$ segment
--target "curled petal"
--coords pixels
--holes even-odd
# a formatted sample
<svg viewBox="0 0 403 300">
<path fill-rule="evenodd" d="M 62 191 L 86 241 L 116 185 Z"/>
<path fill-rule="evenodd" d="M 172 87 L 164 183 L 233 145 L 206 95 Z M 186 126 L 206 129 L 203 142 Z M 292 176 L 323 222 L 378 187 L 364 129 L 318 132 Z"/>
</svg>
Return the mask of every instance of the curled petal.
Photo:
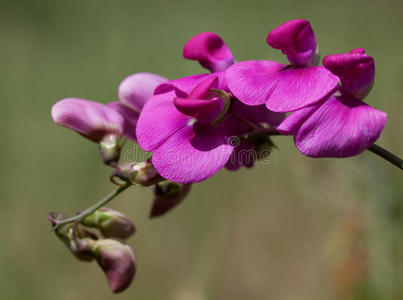
<svg viewBox="0 0 403 300">
<path fill-rule="evenodd" d="M 303 123 L 310 115 L 320 107 L 320 104 L 315 104 L 317 105 L 310 106 L 297 110 L 293 112 L 276 128 L 278 132 L 279 132 L 283 135 L 292 135 L 296 133 Z"/>
<path fill-rule="evenodd" d="M 135 73 L 125 78 L 120 84 L 118 91 L 120 101 L 134 110 L 140 112 L 145 103 L 153 94 L 155 88 L 160 84 L 164 82 L 168 81 L 168 79 L 158 75 L 150 73 Z"/>
<path fill-rule="evenodd" d="M 215 72 L 224 70 L 234 63 L 234 59 L 232 54 L 229 48 L 224 42 L 220 36 L 212 32 L 203 32 L 193 37 L 185 44 L 183 52 L 183 57 L 192 60 L 197 60 L 204 67 L 208 69 L 212 72 Z"/>
<path fill-rule="evenodd" d="M 55 123 L 74 130 L 82 135 L 95 142 L 102 141 L 103 137 L 109 134 L 113 134 L 119 136 L 123 133 L 124 121 L 123 117 L 117 112 L 106 105 L 92 101 L 74 98 L 67 98 L 58 102 L 52 107 L 51 114 Z"/>
<path fill-rule="evenodd" d="M 221 130 L 220 126 L 214 127 L 197 123 L 192 126 L 186 126 L 173 135 L 155 151 L 152 157 L 152 161 L 154 166 L 160 174 L 160 175 L 169 180 L 181 183 L 195 183 L 206 179 L 212 176 L 224 166 L 232 153 L 233 147 L 227 143 L 228 137 Z"/>
<path fill-rule="evenodd" d="M 217 116 L 221 111 L 223 107 L 223 104 L 221 100 L 217 98 L 210 100 L 199 99 L 179 98 L 175 98 L 174 103 L 175 107 L 182 113 L 189 116 L 195 117 L 199 121 L 208 124 L 215 120 Z"/>
<path fill-rule="evenodd" d="M 174 104 L 174 100 L 177 96 L 174 90 L 167 93 L 155 95 L 149 99 L 143 108 L 138 121 L 136 131 L 138 142 L 141 148 L 146 151 L 154 151 L 170 137 L 178 131 L 187 125 L 191 118 L 183 114 L 177 110 Z"/>
<path fill-rule="evenodd" d="M 340 95 L 342 96 L 332 97 L 319 107 L 302 125 L 294 136 L 296 146 L 300 152 L 308 156 L 315 157 L 347 157 L 359 154 L 373 144 L 379 137 L 386 123 L 386 113 L 375 109 L 367 105 L 361 101 L 347 95 Z"/>
<path fill-rule="evenodd" d="M 343 86 L 343 90 L 349 93 L 358 99 L 363 99 L 370 91 L 374 82 L 375 72 L 375 67 L 374 60 L 371 56 L 361 53 L 364 49 L 355 49 L 349 53 L 329 55 L 324 58 L 323 65 L 333 73 L 339 77 Z"/>
<path fill-rule="evenodd" d="M 317 64 L 318 57 L 317 50 L 317 44 L 315 36 L 310 24 L 307 20 L 299 19 L 289 21 L 279 26 L 270 32 L 267 38 L 267 43 L 273 48 L 281 50 L 287 57 L 292 65 L 300 67 L 312 66 Z"/>
<path fill-rule="evenodd" d="M 121 114 L 121 115 L 124 119 L 124 126 L 123 135 L 132 140 L 135 141 L 137 140 L 136 135 L 136 127 L 138 120 L 140 114 L 126 105 L 120 102 L 112 102 L 107 105 L 116 111 Z"/>
</svg>

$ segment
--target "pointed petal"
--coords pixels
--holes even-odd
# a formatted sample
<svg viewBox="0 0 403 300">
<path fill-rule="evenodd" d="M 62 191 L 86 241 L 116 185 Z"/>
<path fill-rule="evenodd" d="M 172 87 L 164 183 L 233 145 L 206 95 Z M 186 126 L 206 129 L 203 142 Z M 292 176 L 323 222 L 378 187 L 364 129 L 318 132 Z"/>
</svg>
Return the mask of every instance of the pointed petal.
<svg viewBox="0 0 403 300">
<path fill-rule="evenodd" d="M 152 157 L 153 164 L 158 172 L 165 178 L 172 181 L 182 183 L 195 183 L 206 179 L 212 176 L 224 166 L 232 153 L 233 147 L 227 144 L 227 137 L 215 127 L 213 127 L 197 123 L 193 126 L 186 126 L 178 131 L 155 151 Z"/>
<path fill-rule="evenodd" d="M 265 103 L 275 81 L 276 76 L 280 71 L 286 67 L 286 65 L 271 61 L 261 60 L 257 61 L 245 61 L 235 64 L 226 70 L 226 78 L 229 90 L 242 102 L 248 105 L 260 105 Z"/>
<path fill-rule="evenodd" d="M 266 105 L 268 109 L 278 112 L 287 112 L 296 110 L 313 104 L 319 101 L 326 96 L 335 91 L 339 79 L 322 66 L 316 66 L 318 67 L 299 68 L 295 68 L 279 72 L 274 83 L 269 91 L 266 92 Z"/>
<path fill-rule="evenodd" d="M 195 99 L 203 99 L 206 94 L 207 94 L 209 89 L 213 88 L 217 85 L 218 79 L 219 78 L 213 75 L 207 77 L 192 89 L 192 90 L 189 94 L 188 98 Z"/>
<path fill-rule="evenodd" d="M 121 135 L 123 132 L 124 121 L 122 116 L 114 110 L 103 104 L 92 101 L 75 98 L 66 98 L 58 102 L 52 107 L 51 114 L 54 122 L 62 126 L 72 129 L 91 140 L 98 143 L 106 134 L 112 134 Z"/>
<path fill-rule="evenodd" d="M 191 117 L 184 115 L 177 110 L 174 105 L 174 98 L 177 97 L 175 91 L 171 91 L 164 94 L 155 95 L 148 100 L 144 106 L 138 121 L 136 131 L 138 142 L 141 148 L 146 151 L 154 151 L 171 136 L 180 129 L 187 125 Z"/>
<path fill-rule="evenodd" d="M 273 48 L 281 50 L 287 57 L 292 65 L 300 67 L 303 67 L 316 65 L 318 58 L 316 54 L 317 44 L 315 36 L 310 24 L 307 20 L 299 19 L 289 21 L 279 26 L 270 32 L 267 38 L 267 43 Z"/>
<path fill-rule="evenodd" d="M 136 134 L 136 127 L 140 113 L 134 110 L 133 110 L 124 104 L 120 102 L 112 102 L 107 105 L 119 113 L 124 119 L 124 128 L 123 135 L 130 139 L 134 141 L 137 141 Z"/>
<path fill-rule="evenodd" d="M 206 124 L 209 124 L 214 121 L 222 109 L 223 105 L 222 100 L 217 98 L 209 100 L 199 99 L 179 98 L 175 98 L 174 103 L 175 107 L 182 113 L 189 116 L 195 117 L 197 120 Z"/>
<path fill-rule="evenodd" d="M 368 55 L 359 53 L 363 49 L 355 49 L 349 53 L 329 55 L 324 58 L 323 65 L 334 74 L 340 77 L 341 82 L 344 90 L 351 94 L 358 99 L 363 99 L 369 93 L 372 88 L 375 76 L 375 68 L 374 59 Z"/>
<path fill-rule="evenodd" d="M 160 94 L 168 92 L 174 90 L 179 90 L 179 93 L 181 97 L 186 97 L 192 90 L 195 87 L 201 82 L 207 78 L 211 76 L 211 74 L 196 74 L 198 75 L 194 75 L 182 78 L 167 81 L 167 82 L 161 84 L 155 89 L 154 94 Z"/>
<path fill-rule="evenodd" d="M 185 44 L 183 52 L 183 57 L 192 60 L 197 60 L 204 67 L 208 69 L 212 72 L 215 72 L 224 70 L 234 63 L 234 59 L 232 54 L 229 48 L 224 42 L 220 36 L 212 32 L 203 32 L 193 37 Z"/>
<path fill-rule="evenodd" d="M 361 101 L 345 95 L 342 95 L 337 97 L 333 97 L 320 106 L 303 124 L 295 136 L 295 143 L 299 151 L 307 156 L 316 157 L 347 157 L 357 155 L 372 145 L 379 137 L 386 123 L 386 113 L 375 109 L 367 105 Z"/>
<path fill-rule="evenodd" d="M 125 78 L 121 83 L 118 90 L 118 93 L 120 101 L 134 110 L 140 112 L 144 104 L 153 94 L 155 88 L 160 84 L 164 82 L 168 81 L 168 79 L 158 75 L 150 73 L 135 73 Z"/>
<path fill-rule="evenodd" d="M 244 166 L 248 168 L 254 167 L 253 166 L 257 158 L 257 154 L 253 143 L 247 140 L 241 142 L 240 145 L 236 146 L 225 166 L 225 168 L 229 170 L 230 171 L 234 171 L 238 170 L 243 166 Z"/>
</svg>

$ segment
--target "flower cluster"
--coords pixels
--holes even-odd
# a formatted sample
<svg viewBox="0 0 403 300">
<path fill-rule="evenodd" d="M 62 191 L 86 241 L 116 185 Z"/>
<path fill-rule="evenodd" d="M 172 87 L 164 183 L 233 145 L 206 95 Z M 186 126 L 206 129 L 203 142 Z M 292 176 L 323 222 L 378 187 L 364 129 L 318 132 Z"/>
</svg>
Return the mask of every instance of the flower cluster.
<svg viewBox="0 0 403 300">
<path fill-rule="evenodd" d="M 98 143 L 103 162 L 115 168 L 110 179 L 121 187 L 129 185 L 154 186 L 155 199 L 150 212 L 151 217 L 159 216 L 176 206 L 188 193 L 191 185 L 211 177 L 224 167 L 229 170 L 237 170 L 243 166 L 250 168 L 256 161 L 270 155 L 274 144 L 271 140 L 272 135 L 292 135 L 298 150 L 305 155 L 312 157 L 347 157 L 357 155 L 371 146 L 379 137 L 386 123 L 386 113 L 370 107 L 362 101 L 372 88 L 374 77 L 374 59 L 359 47 L 347 53 L 326 56 L 321 67 L 316 38 L 308 20 L 291 20 L 270 31 L 267 37 L 268 46 L 280 50 L 289 59 L 287 64 L 265 60 L 252 60 L 236 62 L 231 51 L 220 36 L 212 32 L 200 33 L 189 40 L 184 46 L 183 53 L 184 58 L 197 61 L 210 72 L 170 80 L 158 75 L 147 73 L 137 73 L 128 77 L 120 84 L 118 94 L 120 101 L 102 104 L 88 100 L 69 98 L 57 102 L 52 109 L 52 118 L 56 123 L 74 130 L 91 141 Z M 151 158 L 144 162 L 118 162 L 124 138 L 137 142 L 142 149 L 152 153 Z M 97 227 L 106 238 L 109 234 L 97 224 L 93 226 L 88 215 L 77 218 L 76 224 L 82 227 Z M 85 251 L 72 251 L 77 255 L 92 253 L 88 248 L 80 247 Z M 82 228 L 78 233 L 89 246 L 88 238 Z M 62 232 L 70 232 L 78 227 L 70 227 Z M 55 220 L 54 225 L 69 223 Z M 67 241 L 71 250 L 72 237 Z"/>
</svg>

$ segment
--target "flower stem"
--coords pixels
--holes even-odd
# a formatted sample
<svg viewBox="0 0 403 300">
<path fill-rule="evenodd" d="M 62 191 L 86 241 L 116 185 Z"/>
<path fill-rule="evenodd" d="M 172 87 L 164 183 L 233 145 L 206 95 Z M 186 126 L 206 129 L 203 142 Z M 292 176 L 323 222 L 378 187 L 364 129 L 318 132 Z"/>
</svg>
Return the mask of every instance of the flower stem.
<svg viewBox="0 0 403 300">
<path fill-rule="evenodd" d="M 387 150 L 375 144 L 374 144 L 367 149 L 372 152 L 386 160 L 397 167 L 403 170 L 403 160 L 397 156 L 393 154 Z"/>
<path fill-rule="evenodd" d="M 97 210 L 105 205 L 114 198 L 126 189 L 132 184 L 128 182 L 126 182 L 114 190 L 109 194 L 106 196 L 101 200 L 85 210 L 78 215 L 62 220 L 54 220 L 55 226 L 54 224 L 53 230 L 57 230 L 59 226 L 70 223 L 74 222 L 77 223 Z"/>
<path fill-rule="evenodd" d="M 385 149 L 380 146 L 374 144 L 368 148 L 368 150 L 374 153 L 402 170 L 403 170 L 403 160 L 397 156 Z M 256 138 L 266 136 L 280 136 L 281 134 L 275 129 L 267 128 L 257 129 L 251 132 L 241 135 L 237 137 L 241 140 L 244 140 L 252 138 Z"/>
</svg>

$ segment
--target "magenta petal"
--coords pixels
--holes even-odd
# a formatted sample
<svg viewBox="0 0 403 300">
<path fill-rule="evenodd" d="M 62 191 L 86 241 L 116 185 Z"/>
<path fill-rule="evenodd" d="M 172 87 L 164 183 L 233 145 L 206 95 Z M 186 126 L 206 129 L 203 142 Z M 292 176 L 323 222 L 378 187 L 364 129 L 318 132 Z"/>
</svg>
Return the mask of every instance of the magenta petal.
<svg viewBox="0 0 403 300">
<path fill-rule="evenodd" d="M 119 87 L 118 93 L 120 101 L 134 110 L 140 112 L 144 104 L 153 94 L 155 88 L 160 84 L 164 82 L 168 81 L 168 79 L 158 75 L 150 73 L 136 73 L 125 78 L 121 83 Z"/>
<path fill-rule="evenodd" d="M 375 75 L 375 68 L 374 59 L 370 56 L 365 54 L 361 54 L 358 52 L 362 52 L 362 49 L 355 49 L 349 53 L 329 55 L 324 58 L 323 65 L 335 75 L 339 76 L 344 90 L 351 94 L 358 99 L 363 99 L 368 94 L 372 87 Z"/>
<path fill-rule="evenodd" d="M 195 124 L 195 126 L 187 126 L 178 131 L 155 151 L 152 157 L 153 164 L 157 171 L 165 178 L 172 181 L 182 183 L 195 183 L 206 179 L 212 176 L 224 166 L 232 153 L 233 147 L 227 144 L 227 137 L 214 127 L 200 124 Z"/>
<path fill-rule="evenodd" d="M 310 106 L 297 110 L 296 111 L 291 113 L 285 120 L 281 122 L 282 123 L 276 127 L 277 131 L 281 133 L 283 135 L 292 135 L 296 133 L 306 119 L 316 110 L 320 107 L 320 104 L 315 104 L 317 105 Z"/>
<path fill-rule="evenodd" d="M 120 135 L 123 133 L 124 119 L 118 112 L 103 104 L 92 101 L 75 98 L 66 98 L 53 105 L 51 112 L 52 117 L 55 123 L 74 130 L 82 135 L 95 142 L 99 142 L 106 134 L 113 134 Z"/>
<path fill-rule="evenodd" d="M 315 65 L 317 58 L 316 52 L 317 48 L 317 44 L 315 36 L 310 24 L 307 20 L 299 19 L 289 21 L 279 26 L 270 32 L 267 38 L 267 43 L 273 48 L 281 50 L 287 57 L 292 65 L 302 67 Z"/>
<path fill-rule="evenodd" d="M 135 141 L 137 140 L 136 135 L 136 127 L 140 113 L 134 110 L 133 110 L 124 104 L 120 102 L 112 102 L 107 105 L 112 108 L 116 111 L 121 114 L 121 115 L 124 119 L 124 128 L 123 135 L 132 140 Z"/>
<path fill-rule="evenodd" d="M 386 123 L 387 114 L 383 112 L 375 109 L 367 105 L 361 101 L 345 95 L 332 97 L 319 107 L 303 124 L 295 136 L 295 143 L 299 151 L 307 156 L 316 157 L 347 157 L 356 155 L 365 150 L 377 140 Z"/>
<path fill-rule="evenodd" d="M 339 79 L 322 66 L 316 66 L 318 67 L 294 68 L 282 71 L 278 73 L 274 85 L 272 82 L 270 89 L 266 93 L 266 105 L 268 109 L 277 112 L 287 112 L 296 110 L 313 104 L 317 102 L 334 91 L 337 86 Z"/>
<path fill-rule="evenodd" d="M 175 107 L 182 113 L 186 115 L 194 117 L 198 120 L 204 123 L 208 124 L 215 120 L 217 116 L 223 108 L 223 104 L 221 100 L 217 98 L 210 100 L 199 99 L 179 98 L 175 98 L 174 103 Z"/>
<path fill-rule="evenodd" d="M 136 131 L 138 142 L 141 148 L 146 151 L 154 151 L 172 135 L 180 129 L 187 125 L 191 117 L 184 115 L 177 110 L 174 105 L 174 98 L 177 97 L 175 90 L 164 94 L 155 95 L 147 101 L 143 108 L 138 121 Z"/>
<path fill-rule="evenodd" d="M 232 54 L 230 50 L 224 42 L 220 36 L 212 32 L 203 32 L 193 37 L 185 44 L 183 52 L 183 57 L 192 60 L 197 60 L 204 67 L 208 69 L 213 72 L 221 71 L 224 70 L 234 63 L 234 59 Z"/>
<path fill-rule="evenodd" d="M 242 102 L 248 105 L 260 105 L 265 103 L 274 85 L 276 76 L 280 71 L 286 67 L 285 65 L 271 61 L 262 60 L 258 61 L 244 61 L 235 64 L 226 70 L 226 78 L 229 90 Z"/>
<path fill-rule="evenodd" d="M 179 90 L 179 93 L 183 92 L 183 95 L 180 95 L 184 97 L 192 91 L 192 89 L 205 79 L 211 76 L 211 74 L 196 74 L 198 75 L 194 75 L 186 77 L 173 80 L 170 80 L 157 86 L 157 87 L 154 92 L 155 95 L 165 93 L 174 90 Z"/>
<path fill-rule="evenodd" d="M 275 127 L 281 123 L 285 119 L 286 115 L 282 113 L 273 112 L 267 109 L 265 105 L 261 105 L 253 106 L 247 105 L 239 101 L 233 101 L 231 107 L 231 112 L 255 124 L 265 123 L 271 126 L 271 127 Z"/>
<path fill-rule="evenodd" d="M 192 90 L 189 94 L 188 98 L 195 99 L 200 99 L 204 98 L 210 89 L 216 86 L 218 79 L 218 77 L 214 76 L 209 76 L 201 82 L 195 87 Z"/>
</svg>

